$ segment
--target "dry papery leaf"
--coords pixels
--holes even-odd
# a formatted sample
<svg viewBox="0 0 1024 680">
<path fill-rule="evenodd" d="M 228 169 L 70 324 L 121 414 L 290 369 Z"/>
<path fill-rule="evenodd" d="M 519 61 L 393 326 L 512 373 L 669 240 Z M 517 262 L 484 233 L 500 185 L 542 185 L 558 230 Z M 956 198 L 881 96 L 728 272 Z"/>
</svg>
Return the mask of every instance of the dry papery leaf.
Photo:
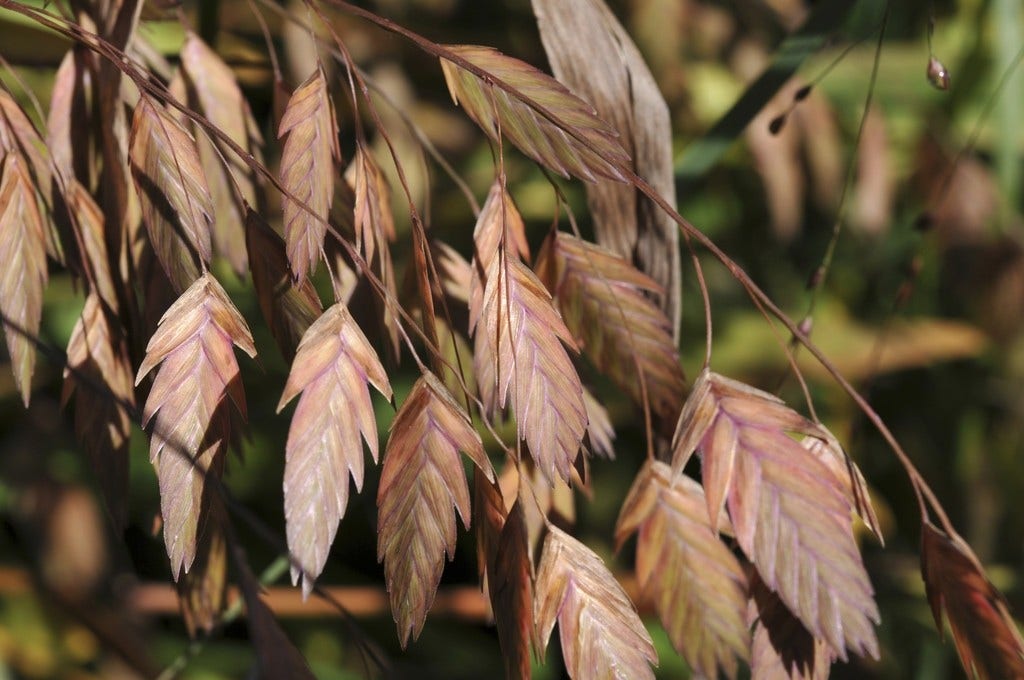
<svg viewBox="0 0 1024 680">
<path fill-rule="evenodd" d="M 720 670 L 732 679 L 736 676 L 739 660 L 749 660 L 750 638 L 746 619 L 747 579 L 739 562 L 709 523 L 703 488 L 687 476 L 673 477 L 669 466 L 659 461 L 651 461 L 641 471 L 622 507 L 616 530 L 616 541 L 619 546 L 637 531 L 636 572 L 640 587 L 653 604 L 675 648 L 701 677 L 717 678 Z"/>
<path fill-rule="evenodd" d="M 678 474 L 695 449 L 701 452 L 703 486 L 705 490 L 709 517 L 714 518 L 727 506 L 738 544 L 754 564 L 763 580 L 816 638 L 825 639 L 845 662 L 847 649 L 877 658 L 878 647 L 872 623 L 879 620 L 871 586 L 854 538 L 851 513 L 856 509 L 849 483 L 837 478 L 833 468 L 790 435 L 797 434 L 814 437 L 831 444 L 836 441 L 826 430 L 787 407 L 779 398 L 705 369 L 696 382 L 681 415 L 673 444 L 673 474 Z"/>
<path fill-rule="evenodd" d="M 399 640 L 403 648 L 418 637 L 435 594 L 443 569 L 445 553 L 452 559 L 456 545 L 456 510 L 467 529 L 470 522 L 470 496 L 459 452 L 463 451 L 489 480 L 494 481 L 494 473 L 481 441 L 464 410 L 435 376 L 426 372 L 416 383 L 393 421 L 385 454 L 378 491 L 378 561 L 383 561 L 393 617 L 397 625 Z"/>
<path fill-rule="evenodd" d="M 477 349 L 483 342 L 494 361 L 476 361 L 478 381 L 482 391 L 496 384 L 495 402 L 502 408 L 506 405 L 510 390 L 519 439 L 526 441 L 531 455 L 549 482 L 553 483 L 557 476 L 568 482 L 587 427 L 587 419 L 580 380 L 564 347 L 577 348 L 543 284 L 518 258 L 495 258 L 488 273 L 481 316 L 482 324 L 477 330 Z"/>
<path fill-rule="evenodd" d="M 629 680 L 655 677 L 651 665 L 657 665 L 657 655 L 652 641 L 629 598 L 598 556 L 576 539 L 555 527 L 550 527 L 545 541 L 536 579 L 534 611 L 536 646 L 542 658 L 557 618 L 565 667 L 572 678 L 603 678 Z"/>
<path fill-rule="evenodd" d="M 157 469 L 165 543 L 175 579 L 189 570 L 195 557 L 206 486 L 205 474 L 218 474 L 222 466 L 220 454 L 228 434 L 226 396 L 243 418 L 246 414 L 244 393 L 232 347 L 236 345 L 251 357 L 255 357 L 256 350 L 248 327 L 222 287 L 209 273 L 205 273 L 174 302 L 164 315 L 156 332 L 150 340 L 136 379 L 136 385 L 159 364 L 158 370 L 143 411 L 143 427 L 152 426 L 150 457 Z"/>
<path fill-rule="evenodd" d="M 753 628 L 751 656 L 751 676 L 758 680 L 824 680 L 828 677 L 836 654 L 825 641 L 814 638 L 771 589 L 752 570 L 749 615 Z"/>
<path fill-rule="evenodd" d="M 323 247 L 326 225 L 334 193 L 335 164 L 341 161 L 335 112 L 323 70 L 318 66 L 308 79 L 293 92 L 279 126 L 278 138 L 286 135 L 281 158 L 280 180 L 286 191 L 282 201 L 285 240 L 294 280 L 300 283 L 315 270 Z"/>
<path fill-rule="evenodd" d="M 274 338 L 284 357 L 290 362 L 294 357 L 296 349 L 307 329 L 322 314 L 322 304 L 310 279 L 293 286 L 284 241 L 253 209 L 247 209 L 245 225 L 247 250 L 250 254 L 249 263 L 254 287 L 261 311 Z"/>
<path fill-rule="evenodd" d="M 556 78 L 596 108 L 597 114 L 614 128 L 625 151 L 633 157 L 632 170 L 652 186 L 672 205 L 676 202 L 672 152 L 671 121 L 667 105 L 640 52 L 603 0 L 531 0 L 543 45 Z M 680 261 L 677 227 L 670 217 L 630 185 L 604 180 L 585 187 L 597 242 L 629 261 L 636 261 L 641 269 L 660 284 L 655 296 L 669 320 L 669 334 L 677 341 L 680 313 Z"/>
<path fill-rule="evenodd" d="M 653 414 L 665 422 L 676 418 L 683 400 L 684 379 L 670 322 L 663 312 L 644 293 L 660 291 L 658 284 L 611 251 L 564 233 L 556 232 L 546 241 L 537 257 L 536 270 L 556 300 L 563 319 L 587 357 L 639 403 L 643 401 L 644 385 Z"/>
<path fill-rule="evenodd" d="M 631 169 L 630 159 L 618 140 L 618 134 L 598 117 L 591 106 L 574 95 L 554 79 L 526 63 L 485 46 L 463 45 L 446 45 L 445 49 L 485 72 L 488 78 L 483 79 L 458 64 L 442 58 L 441 64 L 448 87 L 454 101 L 494 140 L 503 135 L 528 156 L 549 169 L 565 177 L 574 176 L 587 181 L 603 178 L 624 181 Z"/>
<path fill-rule="evenodd" d="M 343 303 L 336 303 L 309 327 L 300 343 L 278 407 L 278 411 L 301 392 L 301 396 L 292 418 L 287 442 L 284 478 L 284 497 L 287 539 L 293 563 L 291 573 L 293 584 L 301 579 L 304 598 L 308 595 L 322 570 L 347 505 L 350 473 L 357 490 L 361 490 L 364 476 L 363 441 L 368 445 L 374 461 L 378 460 L 378 435 L 368 385 L 372 385 L 390 401 L 392 395 L 390 383 L 376 353 Z"/>
<path fill-rule="evenodd" d="M 179 122 L 160 105 L 143 95 L 136 106 L 131 130 L 130 153 L 132 173 L 143 216 L 154 252 L 176 291 L 181 293 L 199 278 L 203 265 L 210 263 L 211 253 L 210 228 L 214 207 L 194 138 Z"/>
<path fill-rule="evenodd" d="M 48 277 L 46 258 L 46 229 L 36 201 L 36 194 L 25 157 L 15 150 L 8 150 L 0 171 L 0 260 L 5 264 L 0 275 L 0 311 L 15 383 L 25 406 L 29 406 L 36 355 L 34 341 L 38 336 L 42 311 L 42 300 Z"/>
<path fill-rule="evenodd" d="M 63 405 L 75 394 L 74 431 L 91 462 L 105 502 L 114 524 L 115 532 L 119 534 L 125 527 L 129 486 L 129 452 L 131 417 L 130 412 L 135 404 L 130 357 L 122 329 L 107 313 L 98 294 L 94 292 L 89 294 L 68 343 L 62 398 Z"/>
<path fill-rule="evenodd" d="M 922 574 L 935 622 L 940 631 L 944 630 L 942 613 L 944 609 L 959 657 L 969 678 L 983 680 L 1009 679 L 1018 680 L 1024 678 L 1024 642 L 1002 595 L 988 580 L 982 567 L 968 545 L 957 534 L 952 536 L 926 521 L 922 525 Z"/>
</svg>

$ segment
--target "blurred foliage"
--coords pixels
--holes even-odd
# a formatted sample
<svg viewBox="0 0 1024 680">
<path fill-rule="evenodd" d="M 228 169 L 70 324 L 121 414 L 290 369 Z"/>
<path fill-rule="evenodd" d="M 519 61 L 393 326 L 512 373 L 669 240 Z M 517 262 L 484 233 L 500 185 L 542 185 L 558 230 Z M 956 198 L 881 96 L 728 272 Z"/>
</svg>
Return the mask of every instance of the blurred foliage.
<svg viewBox="0 0 1024 680">
<path fill-rule="evenodd" d="M 842 228 L 831 270 L 814 306 L 814 337 L 879 411 L 933 486 L 1019 617 L 1024 610 L 1024 514 L 1013 508 L 1024 493 L 1024 227 L 1021 220 L 1024 80 L 1019 58 L 1024 12 L 1016 0 L 978 0 L 892 3 L 860 0 L 846 16 L 830 16 L 813 38 L 821 45 L 765 107 L 740 112 L 754 122 L 704 161 L 706 172 L 680 178 L 680 212 L 717 240 L 790 315 L 799 320 L 811 304 L 805 283 L 820 262 L 837 218 Z M 168 583 L 167 561 L 153 520 L 160 515 L 155 479 L 141 431 L 133 436 L 131 523 L 124 538 L 112 536 L 59 400 L 61 355 L 83 301 L 65 273 L 54 272 L 47 292 L 42 340 L 55 349 L 40 363 L 31 410 L 21 409 L 8 369 L 0 370 L 0 594 L 0 677 L 134 677 L 192 653 L 181 619 L 172 613 L 143 616 L 130 608 L 139 583 Z M 727 113 L 811 9 L 801 0 L 620 0 L 611 3 L 648 59 L 673 112 L 680 160 Z M 871 484 L 888 538 L 885 551 L 867 537 L 863 546 L 882 612 L 882 661 L 837 665 L 833 677 L 954 678 L 962 674 L 951 645 L 940 643 L 926 605 L 918 570 L 916 508 L 901 468 L 879 437 L 828 377 L 799 355 L 822 420 L 845 442 Z M 451 105 L 438 66 L 406 42 L 334 13 L 346 45 L 386 96 L 382 109 L 416 197 L 437 236 L 466 252 L 472 231 L 473 213 L 453 183 L 432 164 L 429 175 L 401 115 L 412 119 L 482 199 L 493 176 L 492 154 L 473 126 Z M 495 630 L 481 621 L 432 615 L 419 641 L 399 652 L 389 612 L 382 610 L 351 625 L 336 616 L 285 619 L 288 631 L 320 678 L 360 678 L 367 672 L 359 641 L 372 640 L 393 663 L 395 677 L 477 678 L 501 674 Z M 283 538 L 281 478 L 289 410 L 274 414 L 286 367 L 260 319 L 252 289 L 223 266 L 217 272 L 253 329 L 260 357 L 242 364 L 252 428 L 226 478 L 233 495 L 257 519 Z M 528 0 L 375 0 L 372 9 L 440 42 L 488 44 L 543 67 L 544 61 Z M 715 325 L 714 369 L 801 401 L 795 380 L 787 379 L 786 338 L 763 319 L 728 273 L 704 256 Z M 611 525 L 646 447 L 635 410 L 616 391 L 597 381 L 617 427 L 617 460 L 592 462 L 593 494 L 578 497 L 578 535 L 624 574 L 629 554 L 612 554 Z M 267 46 L 247 2 L 185 2 L 184 14 L 235 67 L 259 119 L 267 126 L 272 98 Z M 370 467 L 363 493 L 352 500 L 321 583 L 383 587 L 373 538 L 377 468 Z M 68 45 L 6 11 L 0 14 L 0 53 L 46 108 L 54 70 Z M 235 621 L 194 649 L 182 678 L 242 678 L 254 662 L 244 626 Z M 537 245 L 554 213 L 555 198 L 546 178 L 532 163 L 512 153 L 507 159 L 510 184 Z M 298 82 L 311 57 L 307 33 L 260 4 L 291 82 Z M 692 270 L 686 270 L 682 356 L 691 376 L 703 356 L 703 317 Z M 185 34 L 179 21 L 156 12 L 141 34 L 173 62 Z M 446 567 L 441 589 L 477 583 L 473 537 L 463 533 L 455 561 Z M 240 521 L 240 535 L 257 572 L 277 557 L 281 547 Z M 931 47 L 952 73 L 952 89 L 938 92 L 926 80 L 928 16 L 936 21 Z M 652 621 L 664 678 L 687 677 L 685 666 Z M 338 97 L 344 154 L 351 157 L 352 110 Z M 581 187 L 561 183 L 584 229 L 588 230 Z M 31 113 L 33 105 L 7 69 L 0 77 Z M 854 149 L 869 90 L 874 100 L 858 154 Z M 393 380 L 399 401 L 411 384 L 413 367 L 406 361 L 407 378 Z M 380 430 L 387 431 L 393 408 L 377 399 Z M 411 247 L 400 235 L 395 256 L 403 270 Z M 815 84 L 808 99 L 793 105 L 794 92 L 803 83 Z M 768 133 L 768 121 L 789 110 L 779 135 Z M 557 666 L 537 666 L 537 678 L 557 677 Z M 305 19 L 300 2 L 287 8 Z M 875 53 L 884 15 L 884 39 Z"/>
</svg>

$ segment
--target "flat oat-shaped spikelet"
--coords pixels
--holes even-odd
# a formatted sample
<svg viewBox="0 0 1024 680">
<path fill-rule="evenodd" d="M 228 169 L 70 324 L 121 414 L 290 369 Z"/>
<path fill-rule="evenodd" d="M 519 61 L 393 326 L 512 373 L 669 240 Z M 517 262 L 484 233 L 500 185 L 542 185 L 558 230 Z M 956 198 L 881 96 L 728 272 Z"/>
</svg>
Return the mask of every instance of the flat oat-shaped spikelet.
<svg viewBox="0 0 1024 680">
<path fill-rule="evenodd" d="M 790 435 L 801 434 L 829 442 L 836 441 L 824 428 L 796 413 L 775 396 L 705 370 L 696 382 L 680 417 L 673 443 L 673 474 L 678 474 L 695 449 L 701 452 L 703 482 L 709 518 L 717 518 L 724 505 L 728 510 L 739 546 L 754 564 L 761 578 L 815 637 L 826 641 L 844 661 L 848 649 L 878 658 L 878 646 L 872 623 L 879 620 L 871 586 L 853 534 L 852 515 L 856 508 L 848 482 L 840 479 L 821 458 Z"/>
<path fill-rule="evenodd" d="M 482 392 L 484 381 L 490 377 L 497 386 L 495 399 L 498 405 L 504 407 L 511 391 L 519 438 L 527 442 L 531 455 L 549 482 L 554 483 L 557 476 L 569 483 L 573 463 L 579 451 L 587 426 L 587 418 L 580 379 L 564 347 L 577 348 L 545 288 L 536 275 L 517 259 L 495 258 L 488 273 L 481 316 L 482 326 L 477 328 L 477 335 L 484 335 L 490 352 L 497 359 L 491 375 L 478 375 Z"/>
<path fill-rule="evenodd" d="M 347 505 L 350 473 L 359 491 L 364 479 L 363 440 L 369 446 L 374 462 L 378 457 L 378 435 L 368 385 L 372 385 L 389 400 L 392 395 L 390 384 L 376 353 L 343 303 L 336 303 L 309 327 L 300 343 L 277 411 L 298 395 L 302 394 L 292 418 L 287 441 L 284 480 L 284 497 L 287 539 L 293 562 L 291 573 L 294 584 L 301 579 L 304 597 L 308 595 L 317 576 L 321 573 Z"/>
<path fill-rule="evenodd" d="M 975 555 L 959 536 L 952 536 L 927 522 L 922 525 L 922 572 L 928 598 L 937 627 L 943 632 L 942 611 L 946 613 L 960 660 L 969 678 L 983 680 L 1011 679 L 1018 680 L 1024 677 L 1024 642 L 1001 594 L 989 581 Z"/>
<path fill-rule="evenodd" d="M 213 203 L 194 138 L 180 123 L 161 106 L 142 95 L 135 109 L 131 132 L 129 154 L 132 174 L 141 205 L 143 218 L 156 256 L 176 291 L 180 294 L 199 278 L 203 264 L 210 262 L 212 251 L 210 229 L 214 211 Z"/>
<path fill-rule="evenodd" d="M 287 192 L 282 199 L 285 242 L 294 280 L 300 283 L 315 270 L 323 244 L 334 191 L 335 164 L 340 161 L 337 126 L 334 109 L 323 70 L 318 66 L 308 79 L 293 92 L 280 123 L 278 137 L 287 136 L 282 150 L 280 180 Z M 305 207 L 291 197 L 303 202 Z"/>
<path fill-rule="evenodd" d="M 67 348 L 67 364 L 64 371 L 64 383 L 61 401 L 65 405 L 74 394 L 75 398 L 74 426 L 76 435 L 90 459 L 104 499 L 118 533 L 124 528 L 127 518 L 127 506 L 129 490 L 129 453 L 131 412 L 135 405 L 131 363 L 127 344 L 119 325 L 112 322 L 97 292 L 91 292 L 87 298 L 80 317 L 73 330 Z M 98 393 L 97 384 L 108 393 Z"/>
<path fill-rule="evenodd" d="M 534 618 L 538 652 L 542 658 L 555 623 L 559 624 L 562 652 L 568 674 L 575 679 L 635 680 L 655 677 L 651 665 L 657 663 L 657 655 L 651 639 L 627 595 L 596 554 L 571 536 L 552 526 L 545 540 L 535 586 Z"/>
<path fill-rule="evenodd" d="M 157 469 L 165 543 L 175 579 L 189 570 L 195 557 L 207 473 L 216 472 L 216 464 L 227 435 L 228 414 L 225 410 L 227 397 L 242 416 L 246 413 L 244 394 L 232 345 L 236 345 L 252 358 L 256 351 L 248 326 L 222 287 L 209 273 L 205 273 L 174 302 L 161 319 L 159 327 L 150 340 L 136 379 L 136 385 L 159 364 L 158 370 L 143 411 L 143 427 L 152 426 L 150 457 Z"/>
<path fill-rule="evenodd" d="M 253 284 L 261 311 L 276 342 L 287 361 L 291 362 L 306 330 L 323 313 L 322 304 L 311 281 L 307 280 L 297 285 L 292 284 L 284 242 L 256 211 L 247 208 L 245 224 L 246 241 Z"/>
<path fill-rule="evenodd" d="M 616 543 L 620 546 L 632 533 L 637 532 L 636 571 L 639 585 L 654 606 L 675 648 L 701 677 L 718 678 L 720 670 L 732 679 L 738 668 L 737 659 L 748 660 L 750 644 L 746 615 L 747 601 L 747 579 L 737 559 L 710 525 L 703 490 L 695 481 L 683 475 L 673 478 L 669 466 L 659 461 L 651 461 L 641 470 L 622 508 L 616 530 Z"/>
<path fill-rule="evenodd" d="M 259 160 L 261 138 L 247 101 L 230 67 L 195 34 L 188 31 L 180 53 L 183 69 L 206 118 L 243 150 Z M 218 253 L 227 258 L 236 272 L 242 277 L 248 268 L 244 228 L 244 205 L 258 205 L 256 175 L 249 166 L 222 142 L 200 132 L 197 136 L 198 147 L 216 207 L 216 213 L 212 227 L 213 244 Z M 218 147 L 223 153 L 223 158 L 217 151 Z"/>
<path fill-rule="evenodd" d="M 456 545 L 456 510 L 467 529 L 470 522 L 470 495 L 459 451 L 465 452 L 492 483 L 494 473 L 481 441 L 465 412 L 436 377 L 427 373 L 418 380 L 393 421 L 385 455 L 378 491 L 378 561 L 383 561 L 387 587 L 401 646 L 418 637 L 435 594 L 443 568 L 445 555 L 452 558 Z"/>
<path fill-rule="evenodd" d="M 448 45 L 444 48 L 488 74 L 487 81 L 455 62 L 442 59 L 441 64 L 449 90 L 453 98 L 491 139 L 497 139 L 500 132 L 529 157 L 564 177 L 574 176 L 590 182 L 602 177 L 625 182 L 631 171 L 630 159 L 618 140 L 618 133 L 598 117 L 593 107 L 569 92 L 561 83 L 527 63 L 501 53 L 491 47 L 468 45 Z"/>
<path fill-rule="evenodd" d="M 752 678 L 759 680 L 824 680 L 829 677 L 835 653 L 825 641 L 815 638 L 789 610 L 774 592 L 773 593 L 754 572 L 750 588 L 751 594 L 749 613 L 753 628 L 750 666 Z"/>
<path fill-rule="evenodd" d="M 557 232 L 545 242 L 538 256 L 536 270 L 556 300 L 564 320 L 584 352 L 597 367 L 631 395 L 636 402 L 641 403 L 645 385 L 652 411 L 661 419 L 670 420 L 677 416 L 683 400 L 684 379 L 670 322 L 663 311 L 644 293 L 660 293 L 660 286 L 624 259 L 603 247 L 583 241 L 570 234 Z"/>
<path fill-rule="evenodd" d="M 32 339 L 38 337 L 42 311 L 43 292 L 48 278 L 46 258 L 46 231 L 37 203 L 36 194 L 25 157 L 14 151 L 9 151 L 0 166 L 0 261 L 4 262 L 0 277 L 0 311 L 3 315 L 3 325 L 15 383 L 25 406 L 29 404 L 36 357 L 36 351 Z"/>
</svg>

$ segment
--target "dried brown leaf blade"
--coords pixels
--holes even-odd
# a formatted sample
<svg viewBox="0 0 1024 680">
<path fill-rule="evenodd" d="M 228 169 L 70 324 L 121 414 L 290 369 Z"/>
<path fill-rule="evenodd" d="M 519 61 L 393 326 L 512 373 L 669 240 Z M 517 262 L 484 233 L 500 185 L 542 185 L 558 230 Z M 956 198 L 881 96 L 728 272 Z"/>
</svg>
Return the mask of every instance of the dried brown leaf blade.
<svg viewBox="0 0 1024 680">
<path fill-rule="evenodd" d="M 943 610 L 950 626 L 959 657 L 969 678 L 987 680 L 1024 678 L 1024 642 L 1002 595 L 991 583 L 970 547 L 958 535 L 951 536 L 926 521 L 922 526 L 922 573 L 928 598 L 937 627 L 943 632 Z"/>
<path fill-rule="evenodd" d="M 334 109 L 323 70 L 318 66 L 308 79 L 292 93 L 279 126 L 278 137 L 287 136 L 282 150 L 280 180 L 286 191 L 283 201 L 284 232 L 288 256 L 295 282 L 301 283 L 316 267 L 323 245 L 327 222 L 334 193 L 335 164 L 340 161 L 337 125 Z"/>
<path fill-rule="evenodd" d="M 568 673 L 572 678 L 602 678 L 627 680 L 655 677 L 651 666 L 657 664 L 657 655 L 652 641 L 629 598 L 598 556 L 577 540 L 556 527 L 549 527 L 536 577 L 534 611 L 536 646 L 542 657 L 556 620 L 559 626 L 562 651 Z"/>
<path fill-rule="evenodd" d="M 444 48 L 486 73 L 485 79 L 453 62 L 442 58 L 441 65 L 452 97 L 492 140 L 503 134 L 525 154 L 547 168 L 565 177 L 574 176 L 590 182 L 600 177 L 624 182 L 630 170 L 630 159 L 619 142 L 617 133 L 598 117 L 591 106 L 574 95 L 554 79 L 528 64 L 489 47 L 469 45 L 449 45 Z"/>
<path fill-rule="evenodd" d="M 177 292 L 183 292 L 199 278 L 204 265 L 209 263 L 212 253 L 210 226 L 214 211 L 213 202 L 194 138 L 177 120 L 161 106 L 142 96 L 135 109 L 130 138 L 131 168 L 145 223 L 154 252 Z"/>
<path fill-rule="evenodd" d="M 557 476 L 569 483 L 573 463 L 578 453 L 588 424 L 580 379 L 566 351 L 566 346 L 575 350 L 575 344 L 545 288 L 536 275 L 517 259 L 495 258 L 488 274 L 481 315 L 482 327 L 477 329 L 478 345 L 483 341 L 496 360 L 487 373 L 477 373 L 481 389 L 496 387 L 495 401 L 504 408 L 511 393 L 519 438 L 525 441 L 540 470 L 552 484 Z"/>
<path fill-rule="evenodd" d="M 46 256 L 46 229 L 36 201 L 36 194 L 25 158 L 17 151 L 8 151 L 0 170 L 0 259 L 4 264 L 0 280 L 0 311 L 15 384 L 25 406 L 29 404 L 36 358 L 35 341 L 38 337 L 42 312 L 43 293 L 48 279 Z"/>
<path fill-rule="evenodd" d="M 294 358 L 296 349 L 307 329 L 322 314 L 322 304 L 312 284 L 308 279 L 300 284 L 293 284 L 291 277 L 284 241 L 253 209 L 247 209 L 245 227 L 250 270 L 260 309 L 281 352 L 289 362 Z"/>
<path fill-rule="evenodd" d="M 418 637 L 435 594 L 444 565 L 444 556 L 453 557 L 456 545 L 456 511 L 467 529 L 470 521 L 470 495 L 459 451 L 466 453 L 490 481 L 495 477 L 481 441 L 464 410 L 451 396 L 441 382 L 431 374 L 424 374 L 416 383 L 397 414 L 391 428 L 378 489 L 378 561 L 383 561 L 393 617 L 397 625 L 399 641 L 403 647 Z"/>
<path fill-rule="evenodd" d="M 631 395 L 636 402 L 642 402 L 645 386 L 652 412 L 661 419 L 670 421 L 676 417 L 683 402 L 684 379 L 670 321 L 646 294 L 660 290 L 658 284 L 613 252 L 565 233 L 556 232 L 545 244 L 538 256 L 536 270 L 556 300 L 563 319 L 584 352 L 597 367 Z"/>
<path fill-rule="evenodd" d="M 232 346 L 237 346 L 253 358 L 257 353 L 248 327 L 222 286 L 207 272 L 196 280 L 168 309 L 151 339 L 136 379 L 136 385 L 154 368 L 159 367 L 143 411 L 143 427 L 152 426 L 150 456 L 157 469 L 160 491 L 165 543 L 175 579 L 189 570 L 194 560 L 205 500 L 206 474 L 219 472 L 219 456 L 228 433 L 226 403 L 228 397 L 240 415 L 245 416 L 245 399 Z"/>
<path fill-rule="evenodd" d="M 615 129 L 625 150 L 634 159 L 630 167 L 670 203 L 675 205 L 675 182 L 673 170 L 671 120 L 668 107 L 640 52 L 603 0 L 531 0 L 543 45 L 556 78 L 594 106 L 599 116 Z M 654 296 L 670 321 L 669 334 L 677 339 L 680 313 L 680 257 L 678 247 L 678 229 L 669 216 L 630 185 L 601 180 L 586 187 L 597 242 L 630 261 L 634 261 L 661 286 Z"/>
<path fill-rule="evenodd" d="M 73 394 L 75 399 L 74 430 L 90 460 L 117 534 L 126 526 L 129 485 L 129 454 L 131 415 L 135 402 L 130 358 L 127 344 L 120 328 L 105 310 L 98 293 L 90 293 L 68 342 L 62 402 L 66 404 Z"/>
<path fill-rule="evenodd" d="M 675 648 L 701 677 L 719 678 L 719 670 L 732 679 L 736 676 L 739 660 L 749 660 L 750 639 L 746 619 L 747 597 L 747 579 L 737 559 L 709 525 L 703 489 L 694 481 L 684 476 L 673 478 L 669 465 L 653 460 L 639 474 L 621 510 L 616 531 L 616 541 L 620 546 L 631 533 L 637 532 L 636 570 L 639 586 L 652 602 Z"/>
<path fill-rule="evenodd" d="M 378 460 L 378 437 L 369 384 L 390 400 L 392 393 L 387 376 L 373 348 L 343 303 L 336 303 L 309 327 L 299 344 L 278 410 L 301 393 L 288 433 L 284 479 L 284 497 L 287 540 L 293 561 L 292 583 L 301 581 L 304 597 L 311 592 L 315 579 L 322 571 L 348 501 L 350 473 L 357 489 L 361 490 L 364 476 L 363 441 L 368 445 L 374 461 Z"/>
<path fill-rule="evenodd" d="M 872 623 L 878 621 L 878 611 L 853 533 L 852 514 L 856 510 L 850 499 L 848 484 L 844 484 L 822 460 L 790 435 L 799 434 L 834 441 L 824 428 L 802 417 L 774 396 L 706 370 L 699 377 L 680 418 L 673 444 L 673 474 L 678 473 L 694 448 L 701 452 L 702 474 L 709 517 L 718 517 L 722 507 L 727 506 L 738 544 L 755 565 L 762 579 L 816 638 L 824 639 L 844 661 L 848 650 L 877 658 L 878 646 Z"/>
</svg>

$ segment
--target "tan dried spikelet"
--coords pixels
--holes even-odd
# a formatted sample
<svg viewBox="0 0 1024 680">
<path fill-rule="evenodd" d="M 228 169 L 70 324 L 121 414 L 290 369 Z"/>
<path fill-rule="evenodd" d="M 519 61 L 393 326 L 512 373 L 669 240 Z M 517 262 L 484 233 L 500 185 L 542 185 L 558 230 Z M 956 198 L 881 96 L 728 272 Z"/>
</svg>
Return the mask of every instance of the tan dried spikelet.
<svg viewBox="0 0 1024 680">
<path fill-rule="evenodd" d="M 855 509 L 848 480 L 845 484 L 821 458 L 790 435 L 800 434 L 831 443 L 836 441 L 823 427 L 804 418 L 773 395 L 705 370 L 695 383 L 681 415 L 673 442 L 672 474 L 678 474 L 694 450 L 699 450 L 709 518 L 717 518 L 723 507 L 727 507 L 739 546 L 754 564 L 766 585 L 777 592 L 782 601 L 815 637 L 826 640 L 840 658 L 846 660 L 848 650 L 878 658 L 878 645 L 872 622 L 878 622 L 878 608 L 853 534 L 852 515 Z"/>
<path fill-rule="evenodd" d="M 459 452 L 463 451 L 489 480 L 494 480 L 494 473 L 481 441 L 465 412 L 436 377 L 427 372 L 417 381 L 393 422 L 383 463 L 377 498 L 378 512 L 378 561 L 383 561 L 388 592 L 400 642 L 403 647 L 418 637 L 435 594 L 443 568 L 445 554 L 452 558 L 456 545 L 456 511 L 467 529 L 470 521 L 470 495 Z"/>
<path fill-rule="evenodd" d="M 536 577 L 534 610 L 536 646 L 542 657 L 556 620 L 559 626 L 562 651 L 567 672 L 574 679 L 592 678 L 631 680 L 655 677 L 651 666 L 657 664 L 657 655 L 652 641 L 627 595 L 596 554 L 573 537 L 552 526 L 545 541 Z"/>
<path fill-rule="evenodd" d="M 284 236 L 295 282 L 300 283 L 315 270 L 323 245 L 327 222 L 334 193 L 335 165 L 341 161 L 335 112 L 323 70 L 318 66 L 308 79 L 293 92 L 283 115 L 278 132 L 279 139 L 287 134 L 282 152 L 280 179 L 286 191 L 283 201 Z"/>
<path fill-rule="evenodd" d="M 460 65 L 446 59 L 440 61 L 451 96 L 492 140 L 503 134 L 527 156 L 564 177 L 574 176 L 592 182 L 600 177 L 622 181 L 628 176 L 630 163 L 628 156 L 619 143 L 617 133 L 598 117 L 592 107 L 571 93 L 557 81 L 527 63 L 503 54 L 489 47 L 469 45 L 449 45 L 444 48 L 489 75 L 486 80 Z"/>
<path fill-rule="evenodd" d="M 322 571 L 348 501 L 350 473 L 357 489 L 361 490 L 364 476 L 363 441 L 369 446 L 374 462 L 378 460 L 378 434 L 368 386 L 372 386 L 390 400 L 391 388 L 377 355 L 343 303 L 335 303 L 307 329 L 297 350 L 277 411 L 301 393 L 288 433 L 284 479 L 284 497 L 287 540 L 293 561 L 291 573 L 293 584 L 301 580 L 304 597 L 311 592 L 314 581 Z"/>
</svg>

